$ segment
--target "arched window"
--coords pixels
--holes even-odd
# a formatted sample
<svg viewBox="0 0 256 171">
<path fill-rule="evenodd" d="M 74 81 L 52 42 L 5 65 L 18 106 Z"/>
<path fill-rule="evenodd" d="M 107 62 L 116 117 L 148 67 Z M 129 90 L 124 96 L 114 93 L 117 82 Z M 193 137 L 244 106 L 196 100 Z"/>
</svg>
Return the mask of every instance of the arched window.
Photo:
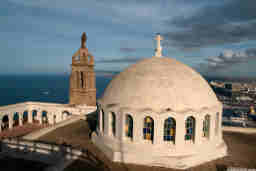
<svg viewBox="0 0 256 171">
<path fill-rule="evenodd" d="M 116 117 L 114 112 L 111 112 L 111 130 L 112 128 L 111 132 L 112 130 L 112 135 L 115 136 L 116 134 Z"/>
<path fill-rule="evenodd" d="M 216 115 L 215 124 L 215 135 L 218 135 L 219 125 L 219 111 Z"/>
<path fill-rule="evenodd" d="M 13 126 L 18 126 L 19 124 L 19 113 L 17 112 L 15 112 L 13 116 Z"/>
<path fill-rule="evenodd" d="M 144 138 L 145 140 L 149 140 L 153 141 L 154 133 L 154 120 L 150 117 L 148 116 L 144 118 L 144 125 L 143 132 Z"/>
<path fill-rule="evenodd" d="M 194 142 L 195 134 L 195 121 L 194 117 L 191 116 L 187 118 L 186 121 L 185 125 L 186 129 L 185 140 L 193 140 Z"/>
<path fill-rule="evenodd" d="M 1 126 L 2 130 L 8 129 L 9 127 L 9 116 L 8 115 L 4 115 L 2 119 L 2 125 Z"/>
<path fill-rule="evenodd" d="M 133 136 L 133 120 L 131 115 L 126 115 L 125 126 L 125 133 L 126 137 L 131 138 L 132 140 Z"/>
<path fill-rule="evenodd" d="M 23 124 L 27 123 L 28 121 L 28 111 L 24 111 L 23 114 Z"/>
<path fill-rule="evenodd" d="M 102 130 L 104 133 L 104 112 L 102 108 L 102 119 L 101 117 L 102 121 Z"/>
<path fill-rule="evenodd" d="M 65 110 L 66 111 L 63 111 L 61 116 L 62 120 L 65 120 L 72 115 L 71 114 L 70 112 Z"/>
<path fill-rule="evenodd" d="M 38 123 L 37 118 L 37 110 L 33 110 L 32 113 L 32 119 L 33 123 Z"/>
<path fill-rule="evenodd" d="M 164 137 L 163 135 L 164 141 L 172 141 L 174 144 L 175 142 L 176 126 L 176 124 L 175 119 L 174 119 L 171 117 L 170 117 L 169 118 L 165 120 L 164 125 Z"/>
<path fill-rule="evenodd" d="M 48 116 L 47 111 L 42 111 L 42 119 L 43 123 L 42 121 L 43 124 L 48 124 Z"/>
<path fill-rule="evenodd" d="M 210 124 L 210 116 L 208 115 L 206 115 L 203 122 L 203 137 L 209 138 Z"/>
</svg>

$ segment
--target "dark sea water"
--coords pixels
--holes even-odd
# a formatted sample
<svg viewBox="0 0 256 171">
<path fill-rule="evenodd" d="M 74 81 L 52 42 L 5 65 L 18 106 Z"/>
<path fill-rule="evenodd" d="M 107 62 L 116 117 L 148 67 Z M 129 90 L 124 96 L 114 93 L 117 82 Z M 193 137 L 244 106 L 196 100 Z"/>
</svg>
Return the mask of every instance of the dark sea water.
<svg viewBox="0 0 256 171">
<path fill-rule="evenodd" d="M 13 76 L 7 75 L 9 76 L 0 76 L 0 106 L 5 105 L 18 103 L 28 101 L 52 102 L 61 103 L 68 103 L 69 91 L 69 77 L 67 76 L 48 75 L 28 76 Z M 97 99 L 103 94 L 104 90 L 109 82 L 111 81 L 111 77 L 100 76 L 96 76 Z"/>
</svg>

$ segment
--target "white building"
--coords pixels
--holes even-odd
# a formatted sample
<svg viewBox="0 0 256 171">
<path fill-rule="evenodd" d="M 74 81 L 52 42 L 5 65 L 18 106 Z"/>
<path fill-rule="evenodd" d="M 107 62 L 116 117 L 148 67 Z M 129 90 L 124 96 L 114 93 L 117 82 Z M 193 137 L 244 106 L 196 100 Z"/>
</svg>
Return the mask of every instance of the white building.
<svg viewBox="0 0 256 171">
<path fill-rule="evenodd" d="M 161 36 L 157 35 L 157 46 L 155 54 L 152 58 L 144 59 L 129 67 L 114 78 L 107 87 L 102 98 L 98 102 L 98 112 L 99 116 L 97 134 L 92 134 L 92 140 L 104 153 L 112 161 L 119 162 L 168 167 L 179 169 L 184 169 L 225 156 L 227 153 L 227 147 L 222 138 L 221 122 L 222 118 L 222 105 L 206 81 L 195 71 L 186 65 L 171 58 L 166 57 L 162 57 L 160 44 Z"/>
</svg>

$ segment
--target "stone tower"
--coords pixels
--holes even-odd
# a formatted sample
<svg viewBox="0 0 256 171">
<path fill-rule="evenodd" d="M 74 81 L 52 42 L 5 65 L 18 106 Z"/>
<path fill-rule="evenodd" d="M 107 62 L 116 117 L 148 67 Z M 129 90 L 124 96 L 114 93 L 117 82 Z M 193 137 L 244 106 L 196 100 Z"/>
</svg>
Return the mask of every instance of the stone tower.
<svg viewBox="0 0 256 171">
<path fill-rule="evenodd" d="M 85 33 L 83 33 L 81 39 L 81 46 L 77 52 L 72 56 L 72 63 L 71 68 L 72 68 L 70 76 L 70 85 L 69 98 L 69 102 L 70 104 L 81 105 L 96 106 L 96 92 L 95 81 L 94 62 L 94 58 L 88 51 L 86 44 L 87 37 Z"/>
</svg>

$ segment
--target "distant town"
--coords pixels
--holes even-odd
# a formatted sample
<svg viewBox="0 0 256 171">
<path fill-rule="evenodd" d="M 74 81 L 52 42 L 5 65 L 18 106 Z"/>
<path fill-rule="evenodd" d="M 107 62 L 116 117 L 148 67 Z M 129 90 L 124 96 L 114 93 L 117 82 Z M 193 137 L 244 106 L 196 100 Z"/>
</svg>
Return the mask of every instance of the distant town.
<svg viewBox="0 0 256 171">
<path fill-rule="evenodd" d="M 256 81 L 247 82 L 237 81 L 227 81 L 213 80 L 209 82 L 212 88 L 216 94 L 218 99 L 222 102 L 223 106 L 223 123 L 224 125 L 235 124 L 246 127 L 255 127 L 256 125 L 256 115 L 255 111 L 256 101 Z"/>
</svg>

